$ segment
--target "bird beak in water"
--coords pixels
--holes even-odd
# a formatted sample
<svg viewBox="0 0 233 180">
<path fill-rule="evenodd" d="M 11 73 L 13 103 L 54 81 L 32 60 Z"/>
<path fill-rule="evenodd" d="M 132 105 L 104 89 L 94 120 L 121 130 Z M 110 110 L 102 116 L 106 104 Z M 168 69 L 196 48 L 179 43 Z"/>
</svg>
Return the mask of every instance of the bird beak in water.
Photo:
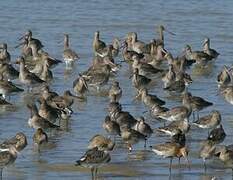
<svg viewBox="0 0 233 180">
<path fill-rule="evenodd" d="M 26 35 L 21 36 L 19 39 L 18 37 L 18 41 L 19 41 L 26 37 Z"/>
<path fill-rule="evenodd" d="M 131 79 L 133 77 L 134 73 L 128 77 L 130 78 L 128 79 Z"/>
<path fill-rule="evenodd" d="M 172 32 L 167 30 L 168 29 L 163 30 L 172 35 L 176 35 L 176 34 Z"/>
<path fill-rule="evenodd" d="M 25 44 L 25 42 L 21 42 L 23 43 L 20 43 L 14 47 L 16 49 L 21 46 Z"/>
</svg>

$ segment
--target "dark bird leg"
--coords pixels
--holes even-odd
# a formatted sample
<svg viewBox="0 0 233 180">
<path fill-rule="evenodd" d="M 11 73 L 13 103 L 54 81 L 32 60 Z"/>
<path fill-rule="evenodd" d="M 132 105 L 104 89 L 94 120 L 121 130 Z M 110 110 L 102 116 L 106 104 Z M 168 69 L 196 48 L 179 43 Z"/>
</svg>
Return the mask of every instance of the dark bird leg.
<svg viewBox="0 0 233 180">
<path fill-rule="evenodd" d="M 193 123 L 195 120 L 195 113 L 193 111 L 192 115 L 193 113 Z"/>
<path fill-rule="evenodd" d="M 197 120 L 199 120 L 199 111 L 197 111 Z"/>
<path fill-rule="evenodd" d="M 180 160 L 181 158 L 180 156 L 178 159 L 179 164 L 179 168 L 181 168 Z"/>
<path fill-rule="evenodd" d="M 0 168 L 0 173 L 1 175 L 0 180 L 2 180 L 2 176 L 3 168 Z"/>
<path fill-rule="evenodd" d="M 170 160 L 169 169 L 170 174 L 171 173 L 171 169 L 172 163 L 173 158 L 171 156 Z"/>
<path fill-rule="evenodd" d="M 96 166 L 95 171 L 95 179 L 97 179 L 97 175 L 98 169 Z"/>
<path fill-rule="evenodd" d="M 203 158 L 204 171 L 205 173 L 207 169 L 206 162 L 205 158 Z"/>
<path fill-rule="evenodd" d="M 145 137 L 144 149 L 146 149 L 147 143 L 147 139 Z"/>
<path fill-rule="evenodd" d="M 233 167 L 231 170 L 231 176 L 233 180 Z"/>
<path fill-rule="evenodd" d="M 41 153 L 40 146 L 38 143 L 37 147 L 38 145 L 37 149 L 38 147 L 38 153 L 40 154 Z"/>
<path fill-rule="evenodd" d="M 94 180 L 94 167 L 91 168 L 92 180 Z"/>
</svg>

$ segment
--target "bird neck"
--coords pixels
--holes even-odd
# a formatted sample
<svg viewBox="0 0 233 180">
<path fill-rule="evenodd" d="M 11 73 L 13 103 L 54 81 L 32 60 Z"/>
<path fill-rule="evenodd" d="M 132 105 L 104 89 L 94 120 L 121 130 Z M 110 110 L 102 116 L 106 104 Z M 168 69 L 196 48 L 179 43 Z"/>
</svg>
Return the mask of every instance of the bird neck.
<svg viewBox="0 0 233 180">
<path fill-rule="evenodd" d="M 206 42 L 203 47 L 203 50 L 209 50 L 210 48 L 210 43 L 208 42 Z"/>
<path fill-rule="evenodd" d="M 65 36 L 64 41 L 64 49 L 68 49 L 69 47 L 69 40 L 68 36 Z"/>
</svg>

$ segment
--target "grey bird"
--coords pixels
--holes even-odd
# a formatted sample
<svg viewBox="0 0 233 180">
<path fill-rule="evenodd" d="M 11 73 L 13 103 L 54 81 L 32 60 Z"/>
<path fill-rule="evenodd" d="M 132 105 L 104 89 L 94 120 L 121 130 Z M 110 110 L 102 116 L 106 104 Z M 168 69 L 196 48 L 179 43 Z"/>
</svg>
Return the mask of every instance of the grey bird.
<svg viewBox="0 0 233 180">
<path fill-rule="evenodd" d="M 119 83 L 118 81 L 114 81 L 109 91 L 109 97 L 111 102 L 119 102 L 120 99 L 122 95 L 122 90 L 120 86 L 119 87 Z"/>
<path fill-rule="evenodd" d="M 89 149 L 78 161 L 77 160 L 75 166 L 82 166 L 91 168 L 92 180 L 97 179 L 97 175 L 98 169 L 100 166 L 105 164 L 109 162 L 110 162 L 111 158 L 110 153 L 109 155 L 108 151 L 102 151 L 97 149 L 99 148 L 95 147 L 93 149 Z"/>
</svg>

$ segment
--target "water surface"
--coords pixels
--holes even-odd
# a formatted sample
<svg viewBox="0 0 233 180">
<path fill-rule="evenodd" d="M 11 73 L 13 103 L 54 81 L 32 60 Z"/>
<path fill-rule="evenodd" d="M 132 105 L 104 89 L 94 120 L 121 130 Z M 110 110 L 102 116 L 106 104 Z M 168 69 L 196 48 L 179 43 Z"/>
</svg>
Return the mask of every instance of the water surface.
<svg viewBox="0 0 233 180">
<path fill-rule="evenodd" d="M 79 63 L 72 72 L 65 71 L 64 64 L 53 69 L 55 80 L 51 85 L 52 89 L 60 93 L 72 87 L 72 83 L 79 73 L 86 69 L 90 65 L 92 58 L 92 42 L 93 34 L 98 29 L 101 33 L 101 38 L 109 44 L 114 37 L 123 38 L 128 31 L 137 31 L 139 39 L 147 42 L 151 39 L 157 37 L 156 27 L 162 24 L 177 35 L 175 37 L 165 33 L 166 49 L 176 55 L 181 51 L 185 44 L 190 43 L 195 50 L 200 50 L 203 39 L 207 36 L 212 40 L 211 45 L 221 53 L 219 57 L 209 72 L 202 75 L 195 68 L 189 70 L 194 81 L 189 89 L 194 95 L 201 96 L 216 104 L 212 107 L 201 112 L 202 116 L 213 109 L 218 109 L 222 114 L 222 120 L 227 136 L 224 143 L 231 143 L 233 127 L 232 106 L 225 102 L 223 98 L 217 94 L 216 76 L 224 64 L 231 65 L 233 36 L 232 28 L 233 6 L 233 1 L 190 1 L 178 0 L 167 2 L 162 0 L 152 1 L 147 0 L 143 1 L 136 0 L 114 1 L 103 0 L 79 1 L 72 0 L 64 1 L 60 0 L 40 1 L 21 0 L 19 1 L 9 0 L 0 2 L 0 42 L 8 42 L 13 61 L 21 53 L 13 48 L 17 42 L 17 38 L 28 29 L 32 30 L 34 36 L 41 39 L 47 51 L 53 56 L 62 59 L 62 48 L 63 33 L 69 33 L 73 50 L 77 50 L 81 58 Z M 106 107 L 108 103 L 108 97 L 89 95 L 87 103 L 76 102 L 73 107 L 74 113 L 71 120 L 62 122 L 66 131 L 54 134 L 50 139 L 50 146 L 38 154 L 33 148 L 32 141 L 33 131 L 27 124 L 29 113 L 25 106 L 26 101 L 32 97 L 26 93 L 10 98 L 16 105 L 16 111 L 0 113 L 0 125 L 1 141 L 12 136 L 20 130 L 27 135 L 29 144 L 16 161 L 14 165 L 4 170 L 4 178 L 9 179 L 77 179 L 90 179 L 90 174 L 87 169 L 79 168 L 73 166 L 76 160 L 85 152 L 89 138 L 98 133 L 103 134 L 102 123 L 106 114 Z M 223 168 L 217 160 L 208 162 L 208 171 L 204 173 L 201 159 L 198 159 L 199 140 L 206 138 L 207 132 L 202 130 L 194 129 L 187 136 L 190 149 L 190 157 L 192 164 L 191 170 L 187 169 L 183 161 L 180 169 L 175 159 L 171 177 L 169 176 L 168 165 L 169 160 L 160 158 L 149 151 L 143 150 L 143 143 L 136 145 L 135 150 L 131 154 L 127 154 L 127 149 L 118 147 L 112 154 L 112 160 L 109 166 L 103 167 L 100 171 L 99 179 L 177 179 L 207 180 L 214 176 L 224 179 L 231 179 L 231 171 Z M 144 105 L 138 102 L 131 102 L 135 92 L 131 85 L 131 81 L 127 78 L 130 74 L 127 64 L 123 65 L 117 77 L 123 90 L 122 104 L 124 109 L 131 112 L 135 117 L 140 116 L 145 110 Z M 171 99 L 167 93 L 161 91 L 161 83 L 157 80 L 155 85 L 149 90 L 167 101 L 167 106 L 171 107 L 181 103 Z M 151 145 L 167 141 L 169 138 L 153 135 L 149 141 Z M 145 114 L 153 129 L 161 125 L 157 122 L 152 120 L 149 115 Z M 122 61 L 121 57 L 117 57 L 116 61 Z"/>
</svg>

